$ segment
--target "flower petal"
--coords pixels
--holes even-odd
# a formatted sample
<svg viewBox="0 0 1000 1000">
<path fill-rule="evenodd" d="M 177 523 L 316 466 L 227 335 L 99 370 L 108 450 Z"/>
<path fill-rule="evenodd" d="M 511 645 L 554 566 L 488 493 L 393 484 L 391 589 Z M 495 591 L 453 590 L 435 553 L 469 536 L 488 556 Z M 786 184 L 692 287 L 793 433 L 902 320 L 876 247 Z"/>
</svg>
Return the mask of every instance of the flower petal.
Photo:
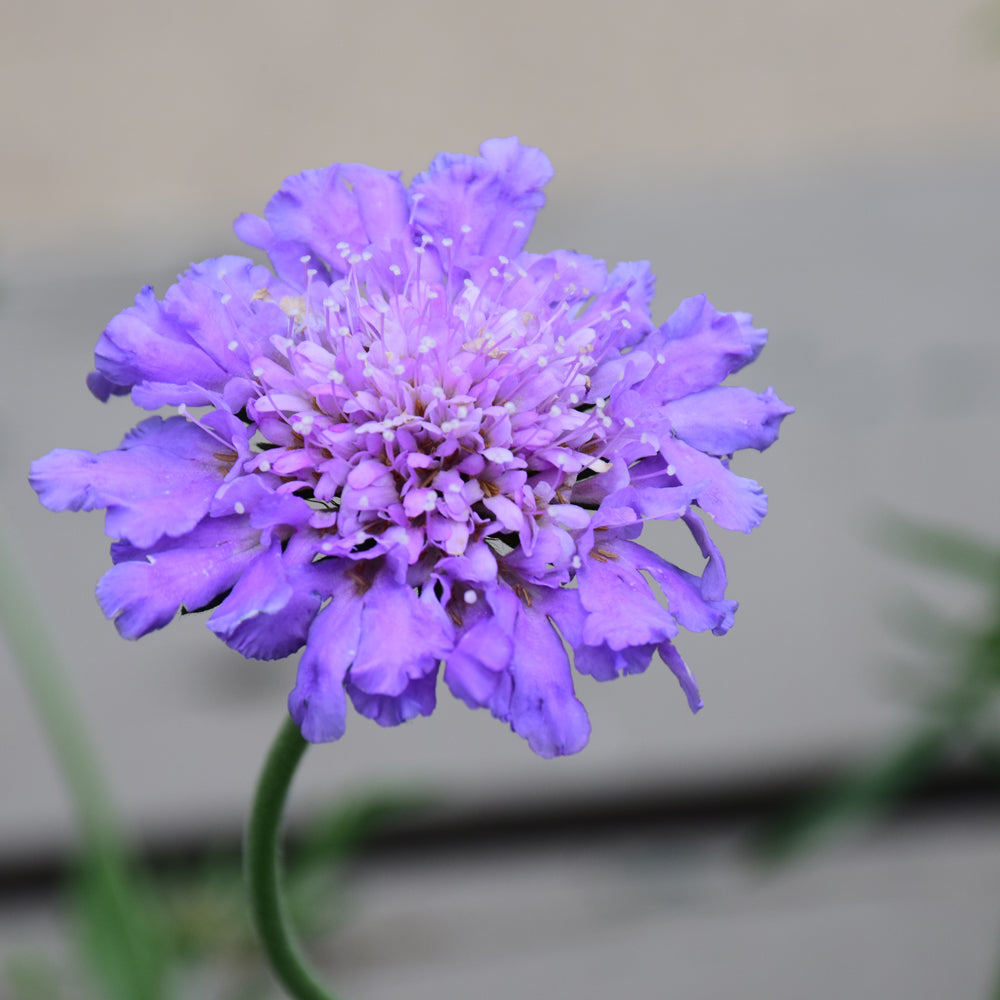
<svg viewBox="0 0 1000 1000">
<path fill-rule="evenodd" d="M 498 594 L 499 588 L 495 586 L 488 589 L 486 600 L 478 600 L 465 612 L 469 617 L 445 663 L 444 679 L 453 694 L 471 708 L 486 708 L 493 697 L 510 662 L 514 649 L 514 623 L 517 616 L 517 604 Z"/>
<path fill-rule="evenodd" d="M 661 453 L 682 484 L 703 483 L 697 497 L 697 504 L 713 517 L 721 527 L 748 533 L 760 524 L 767 511 L 767 498 L 757 481 L 735 475 L 719 459 L 697 450 L 679 439 L 667 437 L 661 443 Z"/>
<path fill-rule="evenodd" d="M 667 402 L 716 385 L 757 357 L 766 340 L 767 331 L 752 328 L 752 317 L 744 313 L 719 313 L 703 294 L 684 301 L 662 327 L 638 346 L 636 350 L 652 355 L 657 363 L 644 381 L 637 388 L 651 404 Z"/>
<path fill-rule="evenodd" d="M 688 512 L 683 518 L 707 562 L 701 574 L 701 593 L 709 601 L 723 600 L 728 583 L 725 563 L 720 551 L 711 538 L 702 519 L 695 512 Z"/>
<path fill-rule="evenodd" d="M 210 518 L 204 520 L 189 534 L 158 546 L 142 558 L 129 558 L 118 562 L 99 580 L 96 597 L 106 617 L 113 620 L 123 638 L 134 639 L 168 624 L 182 605 L 191 611 L 200 609 L 231 588 L 259 551 L 257 543 L 258 533 L 249 527 L 246 517 Z"/>
<path fill-rule="evenodd" d="M 209 509 L 213 495 L 222 484 L 229 466 L 237 457 L 235 452 L 228 454 L 217 440 L 181 416 L 164 420 L 157 416 L 145 420 L 125 436 L 119 449 L 96 454 L 79 450 L 57 449 L 33 463 L 29 480 L 44 506 L 54 511 L 107 508 L 106 532 L 110 537 L 128 540 L 140 548 L 148 548 L 164 535 L 178 537 L 192 530 Z"/>
<path fill-rule="evenodd" d="M 247 568 L 231 592 L 208 619 L 207 626 L 229 646 L 246 657 L 269 660 L 282 658 L 298 650 L 304 643 L 321 602 L 320 580 L 317 569 L 310 563 L 289 566 L 280 543 L 276 541 Z"/>
<path fill-rule="evenodd" d="M 578 572 L 580 602 L 587 614 L 583 627 L 582 638 L 585 644 L 596 646 L 606 643 L 614 651 L 627 647 L 658 643 L 677 634 L 678 629 L 671 616 L 656 599 L 648 583 L 634 563 L 631 553 L 619 542 L 605 542 L 585 557 Z"/>
<path fill-rule="evenodd" d="M 494 258 L 502 254 L 512 258 L 524 248 L 538 211 L 546 202 L 541 189 L 554 176 L 550 162 L 541 150 L 520 144 L 516 137 L 486 140 L 480 147 L 480 157 L 443 153 L 436 157 L 427 171 L 414 178 L 411 187 L 415 228 L 428 234 L 436 241 L 443 236 L 454 239 L 451 266 L 472 270 L 482 258 Z"/>
<path fill-rule="evenodd" d="M 585 708 L 575 695 L 569 661 L 561 640 L 542 609 L 528 607 L 507 590 L 506 601 L 517 601 L 516 627 L 513 634 L 514 648 L 509 668 L 489 704 L 494 717 L 509 723 L 513 731 L 527 740 L 532 750 L 541 757 L 549 758 L 580 752 L 589 740 L 590 724 Z"/>
<path fill-rule="evenodd" d="M 266 207 L 266 222 L 254 216 L 243 216 L 236 224 L 237 235 L 245 241 L 266 251 L 284 276 L 304 288 L 307 282 L 307 268 L 317 269 L 325 279 L 328 267 L 333 276 L 346 274 L 355 261 L 351 260 L 372 245 L 385 252 L 395 248 L 404 261 L 403 250 L 409 243 L 408 206 L 405 189 L 399 180 L 399 172 L 383 171 L 360 164 L 338 164 L 326 168 L 310 170 L 288 177 Z"/>
<path fill-rule="evenodd" d="M 370 694 L 397 696 L 403 694 L 410 682 L 434 671 L 438 663 L 452 648 L 453 630 L 447 616 L 433 598 L 421 599 L 407 583 L 397 581 L 391 572 L 381 571 L 364 597 L 361 640 L 350 676 L 352 684 L 360 691 Z"/>
<path fill-rule="evenodd" d="M 201 405 L 214 402 L 213 395 L 222 392 L 231 378 L 250 376 L 251 361 L 273 334 L 287 330 L 287 317 L 275 304 L 259 294 L 273 288 L 279 296 L 282 290 L 268 270 L 243 257 L 225 256 L 193 265 L 167 292 L 160 303 L 151 285 L 143 288 L 133 305 L 115 317 L 101 335 L 95 348 L 96 372 L 87 380 L 92 392 L 104 401 L 110 393 L 121 394 L 137 386 L 132 401 L 151 410 L 167 404 Z"/>
<path fill-rule="evenodd" d="M 436 686 L 437 668 L 436 664 L 429 673 L 410 680 L 398 695 L 375 694 L 362 690 L 348 680 L 346 689 L 357 712 L 384 727 L 397 726 L 415 717 L 431 715 L 436 705 Z"/>
<path fill-rule="evenodd" d="M 703 596 L 700 578 L 683 570 L 636 543 L 620 542 L 619 551 L 627 551 L 635 566 L 649 573 L 656 581 L 667 600 L 668 610 L 680 626 L 694 632 L 710 630 L 717 635 L 725 634 L 732 626 L 738 602 L 722 600 L 709 601 Z"/>
<path fill-rule="evenodd" d="M 763 452 L 777 439 L 781 422 L 786 416 L 794 412 L 794 408 L 783 403 L 770 387 L 765 393 L 759 394 L 743 387 L 724 387 L 718 386 L 669 402 L 663 409 L 677 435 L 693 447 L 713 455 L 728 455 L 745 448 L 753 448 Z"/>
<path fill-rule="evenodd" d="M 360 641 L 362 601 L 353 580 L 343 571 L 334 570 L 331 583 L 332 599 L 317 615 L 310 628 L 306 648 L 300 661 L 295 686 L 289 696 L 289 712 L 300 728 L 304 739 L 314 743 L 329 742 L 340 738 L 346 729 L 346 697 L 344 683 L 347 672 L 356 655 Z"/>
<path fill-rule="evenodd" d="M 626 647 L 620 650 L 613 650 L 605 643 L 598 646 L 582 644 L 574 648 L 574 665 L 580 673 L 592 676 L 599 681 L 607 681 L 626 675 L 643 673 L 649 666 L 653 653 L 657 648 L 655 644 Z"/>
<path fill-rule="evenodd" d="M 674 674 L 686 696 L 690 708 L 693 713 L 697 713 L 704 705 L 695 678 L 674 645 L 667 640 L 659 645 L 658 650 L 661 657 Z"/>
</svg>

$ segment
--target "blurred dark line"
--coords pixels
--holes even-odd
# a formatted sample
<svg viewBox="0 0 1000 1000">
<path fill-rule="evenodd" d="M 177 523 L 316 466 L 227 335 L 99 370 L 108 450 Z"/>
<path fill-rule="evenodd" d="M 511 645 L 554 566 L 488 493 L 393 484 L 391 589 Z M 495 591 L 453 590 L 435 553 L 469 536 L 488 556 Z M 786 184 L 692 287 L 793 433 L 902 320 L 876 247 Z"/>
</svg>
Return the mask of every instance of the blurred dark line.
<svg viewBox="0 0 1000 1000">
<path fill-rule="evenodd" d="M 714 786 L 709 793 L 665 794 L 653 788 L 640 793 L 548 805 L 505 806 L 475 812 L 456 806 L 422 808 L 411 817 L 393 820 L 371 833 L 353 857 L 363 866 L 383 860 L 421 861 L 462 852 L 515 850 L 563 844 L 585 845 L 613 834 L 687 831 L 701 827 L 733 827 L 748 833 L 787 811 L 808 795 L 845 776 L 843 771 L 807 772 L 778 781 L 727 787 Z M 984 769 L 949 768 L 924 781 L 904 802 L 890 809 L 881 822 L 910 823 L 929 820 L 953 810 L 982 812 L 1000 810 L 1000 790 L 995 773 Z M 153 876 L 197 871 L 209 860 L 239 862 L 241 834 L 233 835 L 174 837 L 167 843 L 146 845 L 138 857 Z M 46 895 L 62 888 L 74 861 L 68 854 L 55 852 L 17 860 L 0 858 L 0 906 L 11 904 L 26 896 Z"/>
</svg>

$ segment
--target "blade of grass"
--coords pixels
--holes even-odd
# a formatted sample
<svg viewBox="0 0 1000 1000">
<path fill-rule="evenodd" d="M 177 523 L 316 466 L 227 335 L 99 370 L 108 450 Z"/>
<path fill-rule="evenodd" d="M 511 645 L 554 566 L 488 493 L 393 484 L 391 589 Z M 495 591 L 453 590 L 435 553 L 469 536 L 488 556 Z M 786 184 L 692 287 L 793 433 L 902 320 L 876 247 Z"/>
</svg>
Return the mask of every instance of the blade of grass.
<svg viewBox="0 0 1000 1000">
<path fill-rule="evenodd" d="M 97 759 L 77 712 L 45 626 L 26 593 L 3 538 L 0 538 L 0 625 L 41 720 L 74 804 L 82 841 L 80 896 L 87 951 L 109 1000 L 163 1000 L 166 996 L 166 944 L 126 853 Z"/>
</svg>

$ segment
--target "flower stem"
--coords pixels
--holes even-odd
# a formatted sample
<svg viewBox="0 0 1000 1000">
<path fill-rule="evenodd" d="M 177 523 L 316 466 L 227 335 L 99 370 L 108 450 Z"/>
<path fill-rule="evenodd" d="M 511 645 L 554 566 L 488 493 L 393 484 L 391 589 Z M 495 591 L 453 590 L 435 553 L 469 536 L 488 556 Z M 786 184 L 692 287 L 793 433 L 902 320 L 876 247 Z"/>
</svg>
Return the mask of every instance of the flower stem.
<svg viewBox="0 0 1000 1000">
<path fill-rule="evenodd" d="M 247 828 L 244 849 L 244 871 L 254 923 L 275 975 L 294 1000 L 336 1000 L 333 994 L 321 987 L 314 976 L 294 937 L 288 921 L 287 909 L 280 885 L 280 829 L 284 806 L 295 771 L 309 745 L 302 737 L 296 725 L 290 717 L 284 721 L 270 750 L 259 778 Z"/>
</svg>

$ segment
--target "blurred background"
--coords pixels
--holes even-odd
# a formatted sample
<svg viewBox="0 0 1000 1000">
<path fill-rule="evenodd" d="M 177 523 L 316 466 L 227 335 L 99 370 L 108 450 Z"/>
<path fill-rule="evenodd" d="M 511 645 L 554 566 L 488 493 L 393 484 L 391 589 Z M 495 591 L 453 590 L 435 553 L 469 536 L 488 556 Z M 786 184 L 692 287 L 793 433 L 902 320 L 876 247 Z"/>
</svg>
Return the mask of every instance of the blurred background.
<svg viewBox="0 0 1000 1000">
<path fill-rule="evenodd" d="M 29 461 L 55 447 L 111 449 L 140 415 L 123 399 L 101 406 L 84 387 L 98 333 L 149 282 L 161 293 L 190 262 L 241 249 L 229 227 L 241 211 L 260 212 L 285 175 L 344 159 L 415 174 L 440 150 L 474 153 L 484 137 L 514 135 L 547 151 L 557 171 L 529 249 L 565 247 L 609 260 L 650 259 L 659 278 L 655 317 L 662 322 L 683 297 L 705 291 L 718 309 L 750 311 L 772 334 L 763 356 L 738 379 L 798 406 L 773 451 L 738 458 L 736 471 L 760 480 L 771 496 L 770 516 L 753 536 L 719 537 L 740 611 L 729 637 L 687 637 L 680 647 L 699 680 L 707 708 L 694 718 L 665 667 L 607 685 L 578 681 L 594 726 L 590 747 L 574 759 L 540 761 L 499 723 L 442 695 L 436 715 L 386 732 L 355 716 L 342 743 L 312 752 L 294 792 L 293 814 L 304 822 L 338 798 L 384 788 L 433 803 L 363 846 L 348 870 L 346 911 L 315 947 L 345 997 L 678 995 L 790 998 L 988 996 L 1000 940 L 1000 846 L 993 786 L 951 745 L 912 810 L 766 876 L 742 859 L 745 832 L 828 776 L 884 758 L 925 723 L 926 695 L 962 672 L 961 642 L 933 645 L 904 613 L 917 596 L 967 637 L 990 627 L 989 570 L 946 575 L 881 543 L 884 525 L 902 517 L 997 546 L 997 291 L 1000 272 L 1000 11 L 987 0 L 704 0 L 698 3 L 508 0 L 507 4 L 180 0 L 170 4 L 4 0 L 0 44 L 0 338 L 4 351 L 0 501 L 11 566 L 41 612 L 132 846 L 163 871 L 234 851 L 259 765 L 284 709 L 296 662 L 250 663 L 227 651 L 193 615 L 132 645 L 105 622 L 91 594 L 109 559 L 100 515 L 55 516 L 40 509 L 25 480 Z M 0 962 L 33 955 L 68 970 L 76 958 L 57 887 L 78 840 L 74 813 L 44 730 L 8 649 L 0 644 Z M 184 996 L 252 996 L 210 965 L 186 980 Z"/>
</svg>

